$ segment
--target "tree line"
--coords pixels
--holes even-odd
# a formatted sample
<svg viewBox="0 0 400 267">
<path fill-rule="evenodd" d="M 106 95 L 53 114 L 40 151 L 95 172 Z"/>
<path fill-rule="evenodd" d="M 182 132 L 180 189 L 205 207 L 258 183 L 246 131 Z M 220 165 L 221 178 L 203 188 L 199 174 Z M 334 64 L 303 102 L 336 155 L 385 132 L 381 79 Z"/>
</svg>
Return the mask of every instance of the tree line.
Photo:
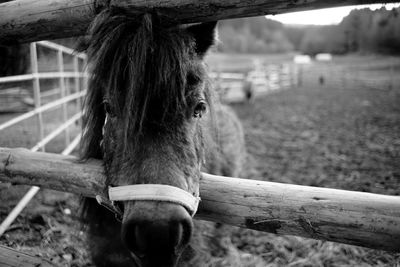
<svg viewBox="0 0 400 267">
<path fill-rule="evenodd" d="M 400 8 L 389 10 L 383 7 L 381 9 L 373 11 L 368 8 L 358 10 L 354 10 L 337 25 L 319 26 L 297 26 L 285 25 L 279 22 L 261 17 L 220 21 L 219 36 L 221 42 L 218 47 L 218 51 L 225 52 L 248 53 L 282 53 L 296 51 L 312 55 L 319 53 L 327 53 L 342 54 L 355 52 L 378 53 L 385 53 L 400 54 Z"/>
</svg>

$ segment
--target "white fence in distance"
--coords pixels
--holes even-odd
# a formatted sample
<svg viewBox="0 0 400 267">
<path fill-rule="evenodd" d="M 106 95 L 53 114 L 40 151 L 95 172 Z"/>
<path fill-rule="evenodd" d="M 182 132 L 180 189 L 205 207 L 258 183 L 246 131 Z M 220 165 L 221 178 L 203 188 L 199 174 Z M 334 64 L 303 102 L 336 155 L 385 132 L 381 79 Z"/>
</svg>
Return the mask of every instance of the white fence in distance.
<svg viewBox="0 0 400 267">
<path fill-rule="evenodd" d="M 214 72 L 209 75 L 214 80 L 216 89 L 219 94 L 222 101 L 230 103 L 247 101 L 249 97 L 251 98 L 272 93 L 278 91 L 291 88 L 298 86 L 298 67 L 293 63 L 283 63 L 279 64 L 269 64 L 257 66 L 254 69 L 247 73 L 236 73 Z"/>
</svg>

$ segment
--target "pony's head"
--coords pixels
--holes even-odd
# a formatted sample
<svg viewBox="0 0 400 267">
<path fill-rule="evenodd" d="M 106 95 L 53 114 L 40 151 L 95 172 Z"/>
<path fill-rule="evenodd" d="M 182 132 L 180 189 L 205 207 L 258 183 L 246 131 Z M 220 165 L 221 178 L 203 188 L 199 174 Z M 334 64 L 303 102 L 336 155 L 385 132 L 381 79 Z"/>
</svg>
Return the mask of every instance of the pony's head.
<svg viewBox="0 0 400 267">
<path fill-rule="evenodd" d="M 95 20 L 90 29 L 90 38 L 87 49 L 92 76 L 90 81 L 86 105 L 83 142 L 85 158 L 103 158 L 108 187 L 141 184 L 158 184 L 169 185 L 183 190 L 195 196 L 199 195 L 200 170 L 204 160 L 204 140 L 203 135 L 210 115 L 206 112 L 211 104 L 203 58 L 209 47 L 213 44 L 214 40 L 216 22 L 212 22 L 187 26 L 170 26 L 156 15 L 147 14 L 140 17 L 127 16 L 118 11 L 103 11 Z M 121 237 L 125 245 L 139 260 L 143 266 L 173 266 L 190 239 L 193 227 L 191 210 L 178 202 L 146 200 L 119 201 L 123 213 Z"/>
</svg>

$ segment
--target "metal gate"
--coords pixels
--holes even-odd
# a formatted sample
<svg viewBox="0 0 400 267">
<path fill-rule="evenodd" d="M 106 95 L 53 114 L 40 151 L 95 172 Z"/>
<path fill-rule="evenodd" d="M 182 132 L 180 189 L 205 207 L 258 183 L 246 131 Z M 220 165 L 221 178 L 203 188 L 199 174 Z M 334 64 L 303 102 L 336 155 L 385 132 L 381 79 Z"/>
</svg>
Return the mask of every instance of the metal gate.
<svg viewBox="0 0 400 267">
<path fill-rule="evenodd" d="M 36 119 L 36 124 L 38 131 L 38 142 L 29 150 L 33 151 L 46 151 L 46 145 L 60 134 L 64 133 L 65 139 L 65 143 L 64 148 L 61 154 L 68 155 L 76 148 L 79 143 L 81 134 L 79 133 L 74 137 L 72 137 L 69 129 L 71 125 L 78 122 L 82 116 L 82 99 L 86 92 L 88 72 L 86 71 L 87 61 L 86 55 L 82 53 L 78 53 L 71 49 L 58 44 L 46 41 L 35 42 L 30 44 L 30 50 L 31 74 L 18 75 L 0 78 L 0 84 L 7 84 L 16 82 L 31 81 L 31 85 L 33 90 L 33 109 L 29 111 L 0 124 L 0 134 L 3 130 L 27 120 L 32 120 Z M 39 190 L 39 188 L 33 185 L 0 225 L 0 236 L 3 234 Z M 38 63 L 38 47 L 42 47 L 51 51 L 57 53 L 57 72 L 39 72 Z M 43 118 L 43 114 L 61 107 L 62 113 L 62 122 L 58 127 L 46 135 L 44 130 L 45 122 Z M 58 87 L 42 92 L 41 89 L 40 80 L 58 80 Z M 72 57 L 73 72 L 68 72 L 64 71 L 64 54 Z M 77 111 L 70 117 L 68 113 L 68 103 L 76 101 Z M 43 101 L 50 96 L 57 96 L 58 93 L 59 98 L 53 101 Z M 73 78 L 72 87 L 69 82 Z"/>
</svg>

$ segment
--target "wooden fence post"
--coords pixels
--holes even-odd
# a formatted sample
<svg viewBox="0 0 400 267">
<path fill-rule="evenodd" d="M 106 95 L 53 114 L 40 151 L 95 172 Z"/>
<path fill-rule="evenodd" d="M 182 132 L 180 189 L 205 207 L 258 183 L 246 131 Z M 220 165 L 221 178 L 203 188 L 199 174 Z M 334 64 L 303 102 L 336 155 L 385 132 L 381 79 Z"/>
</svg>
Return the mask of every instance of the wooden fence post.
<svg viewBox="0 0 400 267">
<path fill-rule="evenodd" d="M 196 218 L 229 224 L 242 227 L 279 234 L 287 234 L 368 247 L 378 249 L 400 252 L 400 197 L 342 190 L 251 180 L 217 176 L 203 173 L 200 183 L 200 195 L 202 200 Z M 104 183 L 105 179 L 102 162 L 94 160 L 84 163 L 78 163 L 75 157 L 46 153 L 36 153 L 23 149 L 12 149 L 0 148 L 0 181 L 22 184 L 40 185 L 52 189 L 82 194 L 93 198 L 97 194 L 104 194 Z"/>
<path fill-rule="evenodd" d="M 55 267 L 54 265 L 49 262 L 38 257 L 32 256 L 28 254 L 24 253 L 8 247 L 0 245 L 0 266 L 7 267 Z"/>
<path fill-rule="evenodd" d="M 131 0 L 84 0 L 59 0 L 55 1 L 41 0 L 15 0 L 0 4 L 0 41 L 5 42 L 25 42 L 49 39 L 55 39 L 83 35 L 90 23 L 99 12 L 106 8 L 119 8 L 133 16 L 156 11 L 162 16 L 179 24 L 191 23 L 257 16 L 272 14 L 280 14 L 289 12 L 358 4 L 383 3 L 395 3 L 399 0 L 329 0 L 298 1 L 286 0 L 244 0 L 240 1 L 224 0 L 201 0 L 169 1 L 149 0 L 145 1 Z"/>
</svg>

